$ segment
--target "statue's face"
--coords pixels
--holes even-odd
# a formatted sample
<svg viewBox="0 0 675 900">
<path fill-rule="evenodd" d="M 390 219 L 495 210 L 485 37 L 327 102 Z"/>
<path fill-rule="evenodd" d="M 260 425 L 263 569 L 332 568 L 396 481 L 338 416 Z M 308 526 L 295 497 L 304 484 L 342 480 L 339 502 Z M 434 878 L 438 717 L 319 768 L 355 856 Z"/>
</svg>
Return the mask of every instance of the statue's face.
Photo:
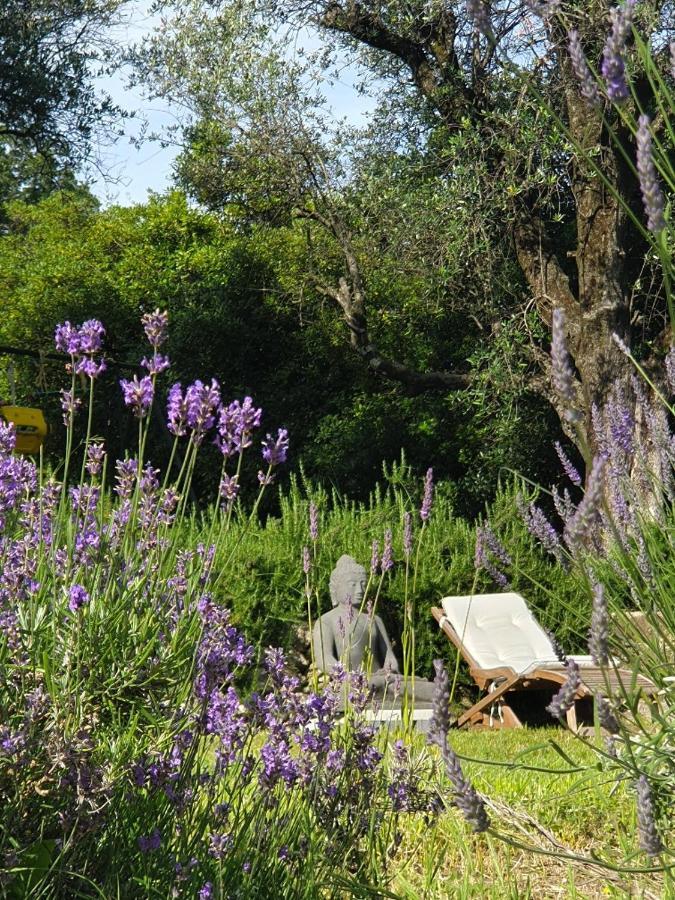
<svg viewBox="0 0 675 900">
<path fill-rule="evenodd" d="M 365 590 L 367 576 L 364 567 L 350 560 L 353 564 L 342 565 L 333 572 L 330 579 L 331 599 L 334 606 L 350 603 L 354 606 L 360 606 Z"/>
</svg>

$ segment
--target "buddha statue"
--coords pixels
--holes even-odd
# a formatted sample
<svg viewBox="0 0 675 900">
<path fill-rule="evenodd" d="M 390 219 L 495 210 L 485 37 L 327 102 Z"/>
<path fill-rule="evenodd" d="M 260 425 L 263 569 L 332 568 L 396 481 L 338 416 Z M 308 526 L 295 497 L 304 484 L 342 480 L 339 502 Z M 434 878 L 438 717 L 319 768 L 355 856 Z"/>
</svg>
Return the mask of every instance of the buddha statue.
<svg viewBox="0 0 675 900">
<path fill-rule="evenodd" d="M 361 610 L 367 581 L 366 569 L 350 556 L 342 555 L 330 576 L 330 593 L 333 608 L 318 619 L 313 628 L 312 641 L 314 661 L 319 671 L 329 673 L 340 663 L 349 671 L 367 671 L 369 684 L 378 695 L 386 692 L 388 697 L 401 692 L 404 684 L 393 648 L 382 619 L 378 616 Z M 415 677 L 414 682 L 414 694 L 417 700 L 426 701 L 431 699 L 434 684 Z"/>
</svg>

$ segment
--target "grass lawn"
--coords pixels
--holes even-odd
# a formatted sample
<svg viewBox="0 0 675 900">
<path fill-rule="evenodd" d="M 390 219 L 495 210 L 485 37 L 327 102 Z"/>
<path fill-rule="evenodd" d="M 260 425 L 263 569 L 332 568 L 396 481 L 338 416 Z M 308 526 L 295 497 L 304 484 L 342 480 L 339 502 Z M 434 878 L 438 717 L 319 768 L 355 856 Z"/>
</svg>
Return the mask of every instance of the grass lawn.
<svg viewBox="0 0 675 900">
<path fill-rule="evenodd" d="M 411 898 L 466 898 L 663 897 L 661 875 L 616 872 L 587 862 L 593 853 L 612 862 L 637 852 L 635 810 L 632 792 L 627 786 L 614 787 L 610 776 L 602 772 L 592 751 L 564 730 L 550 728 L 496 732 L 451 732 L 452 746 L 462 758 L 464 771 L 487 798 L 494 830 L 532 849 L 521 849 L 492 835 L 473 836 L 456 809 L 450 808 L 431 826 L 419 817 L 407 820 L 392 890 L 399 895 Z M 646 867 L 646 858 L 638 853 L 631 864 L 636 868 Z M 549 852 L 563 853 L 579 859 L 555 859 Z"/>
</svg>

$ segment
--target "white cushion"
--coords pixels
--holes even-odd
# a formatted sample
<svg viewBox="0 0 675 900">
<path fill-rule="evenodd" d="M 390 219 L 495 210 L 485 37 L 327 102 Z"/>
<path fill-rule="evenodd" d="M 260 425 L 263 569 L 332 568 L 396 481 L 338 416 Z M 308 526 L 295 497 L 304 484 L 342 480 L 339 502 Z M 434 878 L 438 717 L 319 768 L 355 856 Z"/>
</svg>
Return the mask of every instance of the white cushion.
<svg viewBox="0 0 675 900">
<path fill-rule="evenodd" d="M 506 667 L 512 668 L 515 672 L 522 673 L 535 668 L 562 669 L 562 665 L 556 656 L 552 643 L 530 611 L 523 597 L 515 593 L 500 593 L 479 595 L 446 597 L 441 601 L 444 613 L 469 654 L 480 668 L 487 669 Z"/>
</svg>

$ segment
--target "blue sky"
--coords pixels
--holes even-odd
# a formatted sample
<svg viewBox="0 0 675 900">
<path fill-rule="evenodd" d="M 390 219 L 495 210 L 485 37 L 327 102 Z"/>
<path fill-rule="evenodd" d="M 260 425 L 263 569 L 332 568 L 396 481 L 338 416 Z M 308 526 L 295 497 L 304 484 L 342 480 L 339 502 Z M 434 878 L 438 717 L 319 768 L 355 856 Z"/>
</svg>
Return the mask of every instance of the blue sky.
<svg viewBox="0 0 675 900">
<path fill-rule="evenodd" d="M 130 90 L 122 73 L 113 77 L 99 79 L 99 85 L 122 107 L 136 113 L 136 118 L 126 120 L 124 134 L 113 146 L 99 148 L 100 170 L 91 172 L 91 189 L 104 205 L 114 204 L 129 205 L 142 202 L 146 199 L 148 191 L 162 192 L 171 186 L 172 165 L 178 150 L 174 147 L 163 148 L 158 143 L 146 142 L 139 148 L 132 143 L 132 139 L 139 134 L 142 120 L 147 120 L 149 132 L 161 132 L 175 121 L 174 113 L 169 105 L 159 100 L 147 101 L 139 88 Z M 330 108 L 337 119 L 347 117 L 352 124 L 357 124 L 365 118 L 372 107 L 372 101 L 354 89 L 355 68 L 345 65 L 340 72 L 340 80 L 332 84 L 326 83 L 324 93 Z M 155 21 L 149 13 L 150 0 L 140 0 L 132 6 L 127 22 L 115 33 L 118 40 L 131 44 L 140 40 L 152 30 Z M 308 50 L 319 46 L 319 38 L 308 33 L 298 41 Z"/>
</svg>

